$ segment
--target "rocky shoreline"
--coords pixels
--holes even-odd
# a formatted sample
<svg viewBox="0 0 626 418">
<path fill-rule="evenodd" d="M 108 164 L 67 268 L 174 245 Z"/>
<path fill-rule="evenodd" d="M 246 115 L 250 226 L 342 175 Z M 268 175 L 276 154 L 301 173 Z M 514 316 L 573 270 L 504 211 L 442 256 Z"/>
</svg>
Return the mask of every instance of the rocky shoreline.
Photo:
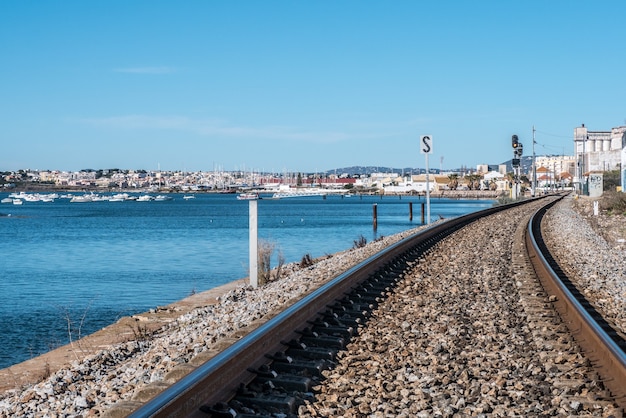
<svg viewBox="0 0 626 418">
<path fill-rule="evenodd" d="M 271 282 L 255 290 L 242 281 L 196 295 L 183 301 L 143 314 L 127 318 L 73 346 L 66 346 L 40 357 L 0 371 L 1 381 L 7 389 L 0 396 L 0 418 L 14 417 L 61 416 L 69 417 L 88 416 L 125 416 L 129 411 L 124 404 L 152 396 L 155 386 L 171 383 L 189 371 L 190 365 L 205 361 L 239 335 L 248 332 L 268 318 L 277 313 L 287 304 L 318 287 L 344 270 L 424 227 L 419 227 L 368 243 L 365 247 L 355 248 L 317 260 L 312 266 L 301 268 L 295 263 L 283 266 L 284 279 Z"/>
</svg>

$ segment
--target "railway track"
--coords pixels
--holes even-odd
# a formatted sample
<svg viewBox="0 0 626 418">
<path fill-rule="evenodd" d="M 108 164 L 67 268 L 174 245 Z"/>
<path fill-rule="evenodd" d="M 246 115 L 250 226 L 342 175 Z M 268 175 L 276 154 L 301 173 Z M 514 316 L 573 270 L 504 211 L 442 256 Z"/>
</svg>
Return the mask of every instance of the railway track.
<svg viewBox="0 0 626 418">
<path fill-rule="evenodd" d="M 333 367 L 338 351 L 343 349 L 372 311 L 389 294 L 408 268 L 439 241 L 478 219 L 527 202 L 520 202 L 504 207 L 496 207 L 450 220 L 427 229 L 396 244 L 333 279 L 232 345 L 129 415 L 135 418 L 154 417 L 258 417 L 294 414 L 300 404 L 313 397 L 312 388 L 321 381 L 322 371 Z M 530 256 L 537 272 L 549 293 L 557 295 L 556 307 L 566 320 L 581 330 L 579 334 L 585 340 L 593 343 L 581 346 L 603 354 L 593 357 L 598 363 L 602 375 L 621 407 L 625 407 L 624 396 L 626 377 L 623 344 L 607 337 L 591 337 L 604 328 L 596 325 L 592 331 L 582 330 L 593 316 L 588 313 L 584 320 L 569 319 L 569 314 L 573 309 L 570 304 L 584 305 L 580 302 L 566 302 L 566 293 L 556 293 L 547 280 L 556 266 L 550 264 L 551 257 L 542 254 L 540 230 L 541 212 L 531 218 L 526 246 L 534 248 Z"/>
<path fill-rule="evenodd" d="M 541 219 L 549 208 L 557 202 L 554 201 L 537 211 L 530 219 L 526 237 L 526 244 L 531 262 L 539 280 L 548 294 L 553 295 L 553 305 L 574 336 L 578 343 L 591 361 L 618 404 L 622 409 L 626 408 L 626 340 L 624 335 L 616 331 L 578 290 L 563 271 L 551 255 L 549 250 L 545 244 L 541 232 Z"/>
</svg>

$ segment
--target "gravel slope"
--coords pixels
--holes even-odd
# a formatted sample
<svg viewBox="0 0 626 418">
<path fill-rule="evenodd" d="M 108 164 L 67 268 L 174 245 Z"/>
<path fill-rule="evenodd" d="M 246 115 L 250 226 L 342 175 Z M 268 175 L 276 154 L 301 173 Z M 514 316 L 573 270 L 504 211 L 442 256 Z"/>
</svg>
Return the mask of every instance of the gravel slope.
<svg viewBox="0 0 626 418">
<path fill-rule="evenodd" d="M 327 380 L 318 387 L 316 401 L 300 408 L 300 415 L 308 417 L 338 417 L 569 416 L 621 416 L 622 412 L 609 400 L 603 400 L 606 393 L 558 317 L 550 314 L 548 298 L 535 282 L 531 268 L 523 257 L 522 234 L 532 210 L 524 207 L 474 223 L 443 242 L 406 273 L 403 281 L 391 297 L 380 306 L 358 336 L 341 355 L 338 367 L 326 373 Z"/>
</svg>

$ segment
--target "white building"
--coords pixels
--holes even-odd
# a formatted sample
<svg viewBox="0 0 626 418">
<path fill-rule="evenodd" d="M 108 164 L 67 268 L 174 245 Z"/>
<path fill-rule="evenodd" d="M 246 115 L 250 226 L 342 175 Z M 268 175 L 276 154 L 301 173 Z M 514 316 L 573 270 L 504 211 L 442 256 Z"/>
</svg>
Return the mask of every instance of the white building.
<svg viewBox="0 0 626 418">
<path fill-rule="evenodd" d="M 506 164 L 493 165 L 483 164 L 478 164 L 477 167 L 476 172 L 480 174 L 485 174 L 494 171 L 506 176 L 507 168 Z"/>
<path fill-rule="evenodd" d="M 621 153 L 626 141 L 626 126 L 622 126 L 613 128 L 609 131 L 589 131 L 584 124 L 580 127 L 575 128 L 574 133 L 575 151 L 578 170 L 576 177 L 583 177 L 585 173 L 601 171 L 609 171 L 619 169 L 621 164 Z"/>
<path fill-rule="evenodd" d="M 557 176 L 558 178 L 565 177 L 565 172 L 574 178 L 576 174 L 577 161 L 575 156 L 557 155 L 555 156 L 537 156 L 535 164 L 539 173 L 541 167 L 545 167 L 550 172 Z"/>
<path fill-rule="evenodd" d="M 503 192 L 509 190 L 509 183 L 504 174 L 498 171 L 489 171 L 484 175 L 482 180 L 480 190 L 491 190 Z M 495 190 L 493 187 L 495 184 Z"/>
</svg>

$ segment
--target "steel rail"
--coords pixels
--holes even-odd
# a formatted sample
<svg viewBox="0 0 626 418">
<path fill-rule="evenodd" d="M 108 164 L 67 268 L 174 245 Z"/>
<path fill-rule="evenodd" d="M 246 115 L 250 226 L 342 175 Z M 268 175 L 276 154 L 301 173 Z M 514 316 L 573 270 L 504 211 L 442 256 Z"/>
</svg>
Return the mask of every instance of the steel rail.
<svg viewBox="0 0 626 418">
<path fill-rule="evenodd" d="M 588 355 L 602 379 L 604 384 L 615 398 L 615 402 L 622 408 L 626 408 L 626 357 L 624 340 L 601 317 L 575 288 L 552 257 L 543 240 L 541 233 L 541 221 L 547 210 L 555 204 L 557 200 L 539 210 L 530 218 L 526 235 L 526 244 L 530 259 L 537 275 L 547 293 L 556 297 L 553 305 L 564 321 L 583 350 Z"/>
<path fill-rule="evenodd" d="M 313 318 L 317 317 L 330 305 L 344 296 L 380 268 L 390 263 L 400 255 L 418 248 L 423 252 L 442 239 L 463 227 L 479 219 L 510 208 L 528 203 L 533 200 L 525 200 L 506 205 L 496 206 L 441 222 L 416 233 L 390 246 L 334 278 L 243 337 L 166 389 L 130 414 L 130 418 L 167 417 L 207 417 L 206 413 L 200 412 L 200 407 L 228 401 L 233 398 L 241 384 L 249 384 L 256 376 L 253 371 L 268 363 L 267 354 L 285 350 L 285 342 L 299 337 L 298 331 L 306 327 Z"/>
</svg>

